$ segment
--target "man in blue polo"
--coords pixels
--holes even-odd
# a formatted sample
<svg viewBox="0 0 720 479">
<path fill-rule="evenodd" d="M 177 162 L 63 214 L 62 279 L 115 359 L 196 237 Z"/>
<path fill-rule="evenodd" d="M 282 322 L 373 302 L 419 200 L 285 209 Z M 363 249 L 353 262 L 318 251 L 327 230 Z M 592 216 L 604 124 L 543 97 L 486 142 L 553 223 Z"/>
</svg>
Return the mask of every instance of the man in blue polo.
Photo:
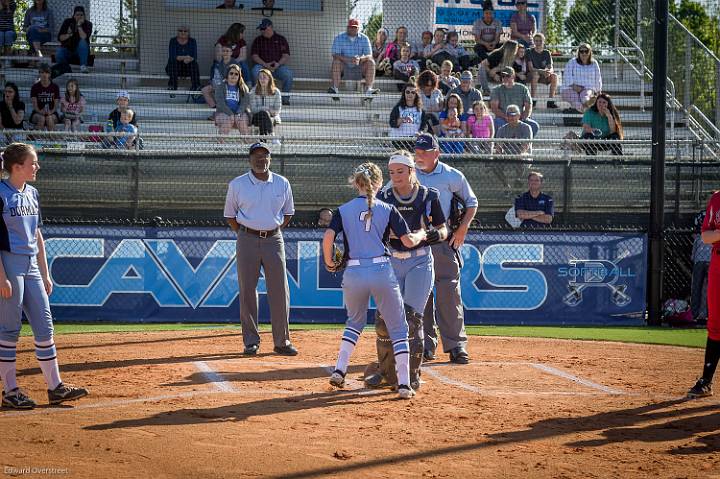
<svg viewBox="0 0 720 479">
<path fill-rule="evenodd" d="M 359 31 L 360 23 L 356 18 L 348 21 L 346 32 L 340 34 L 335 37 L 331 50 L 333 58 L 331 68 L 331 85 L 327 93 L 334 94 L 339 94 L 338 88 L 342 77 L 351 80 L 356 80 L 360 77 L 364 78 L 367 87 L 366 94 L 376 94 L 379 90 L 373 88 L 375 76 L 375 63 L 373 59 L 371 44 L 369 38 Z"/>
<path fill-rule="evenodd" d="M 534 171 L 529 173 L 528 178 L 528 184 L 529 190 L 515 199 L 515 213 L 518 219 L 522 220 L 521 227 L 532 228 L 543 227 L 547 227 L 552 223 L 554 212 L 554 205 L 553 200 L 549 195 L 542 193 L 543 174 Z"/>
<path fill-rule="evenodd" d="M 298 353 L 290 341 L 289 332 L 289 295 L 282 230 L 290 221 L 294 212 L 294 203 L 291 187 L 287 179 L 270 171 L 270 149 L 265 143 L 255 143 L 250 147 L 249 154 L 250 171 L 230 181 L 225 204 L 224 215 L 229 225 L 237 234 L 236 257 L 240 302 L 240 318 L 246 355 L 256 355 L 259 349 L 260 339 L 258 328 L 258 301 L 256 289 L 262 267 L 265 279 L 275 353 L 292 357 Z"/>
<path fill-rule="evenodd" d="M 438 160 L 440 152 L 437 140 L 433 135 L 424 133 L 417 137 L 415 147 L 416 176 L 423 186 L 436 188 L 439 192 L 440 203 L 446 218 L 450 218 L 452 200 L 455 194 L 465 202 L 466 211 L 459 226 L 449 235 L 448 240 L 432 246 L 435 274 L 435 293 L 431 293 L 424 314 L 425 348 L 425 360 L 434 360 L 438 340 L 435 328 L 436 322 L 440 332 L 444 352 L 449 353 L 450 361 L 459 364 L 468 364 L 469 356 L 466 350 L 467 338 L 465 331 L 463 306 L 461 298 L 460 281 L 460 265 L 458 251 L 463 244 L 469 228 L 477 210 L 478 201 L 463 173 Z"/>
</svg>

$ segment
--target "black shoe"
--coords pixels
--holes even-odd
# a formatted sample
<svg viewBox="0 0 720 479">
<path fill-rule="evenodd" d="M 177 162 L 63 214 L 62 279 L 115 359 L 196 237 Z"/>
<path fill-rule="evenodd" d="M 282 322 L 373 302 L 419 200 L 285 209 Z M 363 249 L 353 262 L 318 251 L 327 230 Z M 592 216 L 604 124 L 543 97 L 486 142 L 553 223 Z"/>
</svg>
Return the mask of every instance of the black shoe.
<svg viewBox="0 0 720 479">
<path fill-rule="evenodd" d="M 694 386 L 689 390 L 687 394 L 687 398 L 692 399 L 712 396 L 712 392 L 711 383 L 706 382 L 704 378 L 700 378 Z"/>
<path fill-rule="evenodd" d="M 431 361 L 436 359 L 435 351 L 430 349 L 425 349 L 423 353 L 424 362 L 425 361 Z"/>
<path fill-rule="evenodd" d="M 288 95 L 284 94 L 281 101 L 282 103 L 282 105 L 286 106 L 290 105 L 290 98 Z"/>
<path fill-rule="evenodd" d="M 274 348 L 274 352 L 280 355 L 287 356 L 294 356 L 298 355 L 298 351 L 292 344 L 288 344 L 288 345 L 280 347 L 276 347 Z"/>
<path fill-rule="evenodd" d="M 2 407 L 17 409 L 33 409 L 37 404 L 22 391 L 17 387 L 7 393 L 3 391 L 2 396 Z"/>
<path fill-rule="evenodd" d="M 88 392 L 86 389 L 60 383 L 54 390 L 48 390 L 48 400 L 51 405 L 56 405 L 66 401 L 75 400 L 87 396 Z"/>
<path fill-rule="evenodd" d="M 337 87 L 332 86 L 328 88 L 327 93 L 333 95 L 332 97 L 331 97 L 333 101 L 339 101 L 340 99 L 339 95 L 339 91 Z"/>
<path fill-rule="evenodd" d="M 384 379 L 383 375 L 379 372 L 369 376 L 364 379 L 364 383 L 366 387 L 371 388 L 379 388 L 383 385 Z"/>
<path fill-rule="evenodd" d="M 463 347 L 459 346 L 454 348 L 449 352 L 450 362 L 457 364 L 468 364 L 470 359 L 468 354 Z"/>
<path fill-rule="evenodd" d="M 556 109 L 558 108 L 555 102 L 556 101 L 549 100 L 547 103 L 547 108 L 550 109 Z"/>
<path fill-rule="evenodd" d="M 250 344 L 252 345 L 245 346 L 243 353 L 245 355 L 256 355 L 258 352 L 259 348 L 259 344 Z"/>
</svg>

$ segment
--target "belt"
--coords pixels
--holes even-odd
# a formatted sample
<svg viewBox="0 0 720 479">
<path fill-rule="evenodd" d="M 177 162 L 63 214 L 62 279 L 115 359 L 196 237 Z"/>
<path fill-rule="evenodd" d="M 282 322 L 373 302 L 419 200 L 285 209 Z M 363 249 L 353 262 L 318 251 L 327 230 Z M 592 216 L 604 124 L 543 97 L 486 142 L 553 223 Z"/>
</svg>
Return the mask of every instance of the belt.
<svg viewBox="0 0 720 479">
<path fill-rule="evenodd" d="M 352 259 L 347 262 L 347 266 L 358 266 L 362 264 L 376 264 L 389 262 L 389 257 L 385 256 L 381 256 L 377 257 L 364 259 Z"/>
<path fill-rule="evenodd" d="M 406 251 L 392 251 L 391 253 L 392 257 L 399 259 L 408 259 L 412 257 L 416 257 L 423 256 L 429 254 L 429 247 L 423 247 L 414 250 Z"/>
<path fill-rule="evenodd" d="M 249 228 L 245 226 L 241 225 L 239 229 L 247 233 L 259 236 L 261 238 L 266 238 L 273 235 L 279 231 L 279 227 L 272 230 L 260 231 Z"/>
</svg>

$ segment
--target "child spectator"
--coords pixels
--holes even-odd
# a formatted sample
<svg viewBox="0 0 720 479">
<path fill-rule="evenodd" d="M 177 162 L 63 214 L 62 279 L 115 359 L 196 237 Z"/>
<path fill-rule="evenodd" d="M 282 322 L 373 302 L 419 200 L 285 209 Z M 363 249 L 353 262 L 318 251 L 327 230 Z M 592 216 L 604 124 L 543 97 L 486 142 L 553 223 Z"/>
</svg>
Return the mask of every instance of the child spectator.
<svg viewBox="0 0 720 479">
<path fill-rule="evenodd" d="M 421 69 L 424 70 L 425 66 L 425 60 L 424 53 L 426 49 L 431 46 L 433 39 L 433 33 L 430 31 L 425 31 L 422 33 L 421 42 L 415 45 L 413 49 L 413 56 L 412 58 L 417 60 L 421 65 Z"/>
<path fill-rule="evenodd" d="M 458 138 L 463 136 L 464 132 L 463 133 L 462 123 L 459 117 L 457 108 L 449 108 L 446 112 L 446 117 L 442 120 L 440 124 L 443 136 L 454 138 Z"/>
<path fill-rule="evenodd" d="M 60 101 L 60 91 L 58 86 L 52 82 L 50 67 L 46 64 L 42 64 L 39 68 L 39 72 L 40 80 L 31 86 L 31 98 L 33 109 L 30 119 L 38 130 L 46 129 L 49 131 L 53 131 L 59 119 L 58 109 Z"/>
<path fill-rule="evenodd" d="M 134 112 L 128 108 L 120 114 L 120 121 L 113 131 L 116 133 L 124 134 L 112 137 L 114 147 L 118 149 L 129 149 L 135 147 L 135 140 L 137 133 L 137 129 L 131 122 L 134 116 Z"/>
<path fill-rule="evenodd" d="M 82 120 L 82 115 L 86 105 L 86 101 L 79 89 L 79 85 L 77 79 L 70 79 L 66 84 L 66 91 L 61 100 L 61 110 L 65 127 L 65 131 L 79 131 L 79 127 Z"/>
<path fill-rule="evenodd" d="M 422 52 L 422 56 L 429 62 L 437 64 L 443 61 L 441 57 L 436 57 L 436 55 L 442 52 L 445 46 L 445 29 L 441 28 L 437 28 L 433 35 L 433 39 L 432 43 L 426 46 Z"/>
<path fill-rule="evenodd" d="M 129 109 L 129 95 L 127 91 L 121 91 L 117 93 L 116 105 L 117 104 L 117 108 L 110 112 L 108 117 L 108 121 L 112 121 L 113 127 L 112 125 L 113 130 L 117 127 L 120 122 L 120 117 L 123 112 Z M 137 127 L 137 116 L 134 111 L 130 110 L 131 112 L 131 118 L 130 122 L 133 126 Z"/>
<path fill-rule="evenodd" d="M 527 52 L 527 61 L 531 84 L 531 97 L 536 99 L 537 87 L 538 83 L 550 85 L 549 92 L 549 99 L 547 103 L 547 108 L 552 109 L 558 108 L 554 100 L 553 100 L 556 95 L 558 81 L 558 77 L 554 70 L 552 58 L 550 51 L 544 48 L 545 36 L 541 33 L 536 33 L 534 37 L 534 47 Z"/>
<path fill-rule="evenodd" d="M 467 127 L 466 121 L 468 117 L 464 109 L 464 104 L 460 96 L 455 93 L 450 93 L 445 100 L 444 110 L 439 114 L 440 122 L 440 136 L 447 136 L 442 126 L 443 122 L 452 116 L 451 110 L 455 109 L 458 113 L 457 117 L 460 122 L 460 129 L 461 133 L 465 131 Z M 441 151 L 445 153 L 461 153 L 465 149 L 464 142 L 456 142 L 440 141 L 439 144 Z"/>
<path fill-rule="evenodd" d="M 400 47 L 400 58 L 393 65 L 393 79 L 401 80 L 405 83 L 409 82 L 411 77 L 415 76 L 419 73 L 420 67 L 417 61 L 411 59 L 411 49 L 410 44 L 406 43 Z M 403 85 L 398 85 L 398 90 L 402 89 Z"/>
<path fill-rule="evenodd" d="M 23 22 L 23 29 L 25 30 L 27 40 L 30 45 L 30 54 L 35 54 L 40 57 L 42 57 L 41 45 L 50 41 L 52 36 L 51 32 L 54 30 L 54 21 L 52 11 L 48 9 L 47 0 L 34 0 L 33 6 L 26 11 Z"/>
<path fill-rule="evenodd" d="M 468 116 L 467 123 L 468 136 L 475 138 L 481 138 L 486 139 L 495 137 L 494 122 L 486 103 L 482 100 L 477 100 L 472 105 L 472 114 Z M 489 152 L 491 149 L 491 143 L 477 143 L 479 152 Z"/>
<path fill-rule="evenodd" d="M 251 119 L 251 124 L 259 127 L 260 135 L 273 135 L 274 124 L 275 125 L 280 123 L 280 113 L 282 106 L 282 94 L 275 84 L 271 71 L 263 68 L 258 75 L 258 81 L 254 88 L 249 92 L 249 104 Z"/>
<path fill-rule="evenodd" d="M 4 89 L 3 101 L 0 101 L 0 129 L 23 129 L 23 123 L 25 111 L 25 104 L 20 100 L 18 88 L 15 83 L 7 82 Z M 19 135 L 6 135 L 7 142 L 20 141 Z"/>
<path fill-rule="evenodd" d="M 408 43 L 408 29 L 404 26 L 397 27 L 395 39 L 387 46 L 385 53 L 385 57 L 388 58 L 391 64 L 400 59 L 401 49 L 402 45 Z"/>
<path fill-rule="evenodd" d="M 209 107 L 213 109 L 216 107 L 214 96 L 215 88 L 223 83 L 229 67 L 234 64 L 239 64 L 232 57 L 233 49 L 228 45 L 224 46 L 221 46 L 221 59 L 213 62 L 210 72 L 210 82 L 201 90 L 204 98 Z M 215 113 L 208 118 L 208 120 L 213 121 L 215 120 Z"/>
<path fill-rule="evenodd" d="M 526 55 L 526 49 L 524 45 L 520 44 L 519 43 L 515 59 L 514 60 L 512 66 L 515 72 L 515 77 L 517 82 L 522 84 L 526 84 L 528 80 L 528 69 Z"/>
<path fill-rule="evenodd" d="M 15 0 L 0 0 L 0 44 L 3 48 L 3 55 L 8 55 L 12 54 L 12 46 L 16 40 L 17 36 L 14 24 L 14 16 L 16 9 L 16 4 Z"/>
<path fill-rule="evenodd" d="M 215 47 L 215 60 L 220 61 L 223 57 L 222 47 L 230 46 L 232 53 L 233 63 L 240 65 L 242 74 L 244 79 L 251 82 L 251 73 L 247 58 L 247 45 L 244 39 L 245 25 L 241 23 L 233 23 L 228 29 L 217 41 Z M 224 78 L 224 72 L 221 80 Z"/>
<path fill-rule="evenodd" d="M 452 90 L 460 86 L 460 80 L 456 77 L 452 75 L 453 65 L 451 61 L 447 60 L 442 63 L 439 78 L 439 87 L 444 95 L 446 95 Z"/>
<path fill-rule="evenodd" d="M 249 132 L 248 118 L 247 114 L 249 97 L 249 91 L 241 75 L 241 68 L 237 65 L 231 65 L 228 69 L 225 81 L 215 89 L 215 101 L 217 110 L 216 119 L 216 124 L 221 135 L 227 135 L 233 127 L 237 128 L 241 135 L 247 135 Z"/>
</svg>

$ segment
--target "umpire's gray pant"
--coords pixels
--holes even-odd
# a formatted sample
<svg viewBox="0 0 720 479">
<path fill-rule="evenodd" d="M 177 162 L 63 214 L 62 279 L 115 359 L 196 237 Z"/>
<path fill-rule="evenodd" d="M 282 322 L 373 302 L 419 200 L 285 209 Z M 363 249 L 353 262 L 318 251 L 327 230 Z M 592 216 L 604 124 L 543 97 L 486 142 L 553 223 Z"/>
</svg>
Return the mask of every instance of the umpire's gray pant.
<svg viewBox="0 0 720 479">
<path fill-rule="evenodd" d="M 239 230 L 236 244 L 240 307 L 240 318 L 245 346 L 261 343 L 258 328 L 258 305 L 257 286 L 262 266 L 266 283 L 267 297 L 269 306 L 274 346 L 281 347 L 290 344 L 289 331 L 289 288 L 287 280 L 283 235 L 281 231 L 265 238 Z"/>
<path fill-rule="evenodd" d="M 460 267 L 454 251 L 449 242 L 445 241 L 431 246 L 434 261 L 435 283 L 435 291 L 430 293 L 424 314 L 425 348 L 434 351 L 438 343 L 437 333 L 434 326 L 436 322 L 441 335 L 444 353 L 460 346 L 465 348 L 467 344 L 467 337 L 465 332 L 464 315 L 460 289 Z"/>
</svg>

